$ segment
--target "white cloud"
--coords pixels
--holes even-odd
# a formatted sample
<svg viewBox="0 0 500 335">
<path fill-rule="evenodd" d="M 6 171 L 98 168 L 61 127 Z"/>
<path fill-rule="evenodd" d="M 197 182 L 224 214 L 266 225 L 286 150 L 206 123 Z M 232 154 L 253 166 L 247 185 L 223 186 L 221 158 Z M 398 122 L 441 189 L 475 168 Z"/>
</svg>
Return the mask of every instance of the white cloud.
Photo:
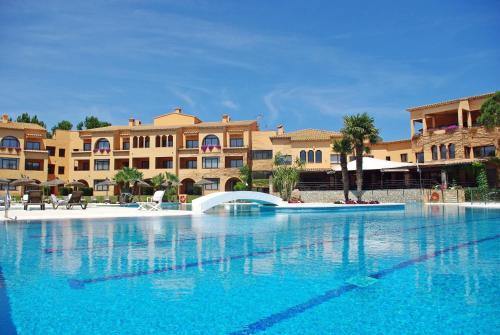
<svg viewBox="0 0 500 335">
<path fill-rule="evenodd" d="M 225 107 L 229 109 L 235 110 L 239 109 L 239 106 L 233 101 L 229 99 L 224 99 L 221 104 Z"/>
</svg>

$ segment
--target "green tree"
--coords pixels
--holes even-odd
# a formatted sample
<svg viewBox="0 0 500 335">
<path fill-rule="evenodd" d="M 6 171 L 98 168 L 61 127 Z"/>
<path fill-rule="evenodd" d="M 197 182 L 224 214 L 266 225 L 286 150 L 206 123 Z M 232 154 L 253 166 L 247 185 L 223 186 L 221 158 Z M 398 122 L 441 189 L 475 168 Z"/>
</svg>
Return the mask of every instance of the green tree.
<svg viewBox="0 0 500 335">
<path fill-rule="evenodd" d="M 252 172 L 251 168 L 247 165 L 243 165 L 245 166 L 240 167 L 239 171 L 240 173 L 240 178 L 241 182 L 244 186 L 244 187 L 241 185 L 237 187 L 239 188 L 234 190 L 252 190 Z M 238 182 L 235 186 L 239 184 Z"/>
<path fill-rule="evenodd" d="M 336 140 L 333 143 L 333 147 L 334 151 L 340 154 L 340 163 L 342 176 L 343 190 L 345 201 L 349 200 L 349 178 L 347 164 L 348 164 L 347 159 L 347 155 L 352 152 L 352 144 L 348 138 L 343 137 L 342 139 Z"/>
<path fill-rule="evenodd" d="M 77 125 L 77 130 L 91 129 L 104 127 L 109 126 L 112 124 L 104 121 L 100 121 L 97 117 L 93 116 L 87 116 L 84 121 L 79 122 Z"/>
<path fill-rule="evenodd" d="M 492 129 L 500 126 L 500 90 L 493 95 L 493 96 L 489 98 L 482 104 L 481 109 L 481 113 L 477 120 L 478 124 L 482 125 L 488 129 Z"/>
<path fill-rule="evenodd" d="M 177 175 L 167 172 L 165 172 L 165 176 L 166 182 L 170 185 L 167 189 L 166 191 L 167 195 L 167 199 L 176 201 L 177 197 L 179 184 L 179 179 Z"/>
<path fill-rule="evenodd" d="M 44 128 L 46 128 L 46 124 L 42 121 L 38 119 L 37 115 L 33 115 L 32 117 L 27 113 L 22 113 L 22 114 L 18 116 L 16 120 L 17 122 L 21 122 L 28 123 L 37 124 L 43 127 Z"/>
<path fill-rule="evenodd" d="M 342 135 L 351 142 L 356 156 L 356 172 L 357 194 L 358 200 L 361 200 L 362 196 L 363 174 L 362 164 L 363 153 L 369 153 L 369 148 L 366 144 L 373 144 L 380 141 L 379 130 L 375 127 L 373 118 L 366 113 L 348 116 L 350 115 L 344 116 L 344 126 L 341 130 Z"/>
<path fill-rule="evenodd" d="M 162 185 L 166 180 L 166 179 L 163 173 L 159 173 L 161 174 L 156 175 L 151 178 L 151 185 L 153 186 L 154 190 L 156 190 L 160 189 Z"/>
<path fill-rule="evenodd" d="M 119 184 L 122 191 L 130 193 L 130 183 L 134 182 L 134 181 L 143 179 L 143 173 L 139 171 L 135 168 L 123 167 L 120 171 L 115 174 L 114 178 L 115 182 Z"/>
<path fill-rule="evenodd" d="M 57 129 L 66 130 L 71 130 L 73 126 L 73 125 L 70 121 L 64 120 L 62 120 L 54 126 L 53 126 L 51 130 L 52 130 L 52 134 L 55 134 L 55 132 Z"/>
<path fill-rule="evenodd" d="M 273 178 L 273 186 L 275 190 L 279 192 L 282 199 L 285 200 L 289 200 L 291 196 L 293 190 L 297 184 L 300 178 L 300 172 L 303 166 L 303 162 L 302 162 L 297 158 L 292 162 L 279 152 L 274 156 L 273 166 L 273 170 L 272 174 Z"/>
</svg>

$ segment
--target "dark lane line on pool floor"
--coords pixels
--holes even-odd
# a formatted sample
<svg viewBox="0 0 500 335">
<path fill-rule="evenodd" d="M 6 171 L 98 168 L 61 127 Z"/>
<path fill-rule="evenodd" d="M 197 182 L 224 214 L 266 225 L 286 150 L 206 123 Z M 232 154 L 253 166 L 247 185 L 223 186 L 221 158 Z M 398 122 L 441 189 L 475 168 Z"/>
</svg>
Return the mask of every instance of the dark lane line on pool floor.
<svg viewBox="0 0 500 335">
<path fill-rule="evenodd" d="M 0 322 L 1 334 L 4 335 L 17 334 L 17 331 L 14 325 L 12 318 L 11 309 L 7 293 L 7 289 L 5 279 L 2 268 L 0 265 Z"/>
<path fill-rule="evenodd" d="M 353 237 L 344 237 L 331 240 L 327 240 L 283 247 L 275 249 L 271 249 L 232 256 L 228 256 L 224 258 L 218 258 L 192 262 L 174 266 L 168 266 L 161 268 L 127 273 L 84 279 L 78 279 L 72 278 L 68 279 L 68 284 L 75 289 L 82 289 L 85 285 L 113 280 L 118 280 L 123 279 L 163 273 L 195 267 L 202 265 L 208 265 L 222 263 L 226 263 L 235 260 L 266 255 L 273 254 L 283 251 L 300 249 L 315 246 L 320 246 L 326 244 L 349 240 L 355 241 L 359 238 L 357 236 Z M 443 226 L 456 225 L 463 222 L 458 221 L 450 224 L 437 224 L 428 226 L 426 225 L 396 230 L 388 232 L 377 232 L 365 237 L 373 237 L 383 235 L 382 233 L 390 234 L 400 232 L 404 232 Z M 466 223 L 471 223 L 475 221 L 470 220 Z"/>
<path fill-rule="evenodd" d="M 268 329 L 276 324 L 292 318 L 306 311 L 356 289 L 361 288 L 353 284 L 347 284 L 337 288 L 327 291 L 321 295 L 312 298 L 304 302 L 277 313 L 271 315 L 244 327 L 240 331 L 231 332 L 230 335 L 237 335 L 254 334 Z M 367 275 L 375 279 L 380 279 L 392 273 L 406 268 L 415 264 L 423 262 L 443 254 L 469 246 L 498 239 L 500 234 L 495 235 L 472 241 L 465 242 L 455 245 L 399 263 L 391 267 Z"/>
<path fill-rule="evenodd" d="M 198 238 L 194 237 L 183 238 L 172 240 L 155 240 L 155 246 L 159 247 L 172 242 L 176 241 L 180 242 L 189 241 L 213 239 L 224 237 L 230 237 L 228 238 L 239 237 L 245 237 L 259 235 L 263 235 L 283 232 L 300 231 L 309 229 L 314 230 L 323 227 L 331 227 L 331 228 L 344 225 L 340 223 L 330 223 L 326 224 L 313 226 L 307 226 L 289 229 L 287 230 L 274 230 L 251 233 L 235 234 L 224 234 L 212 235 Z M 62 248 L 47 248 L 43 251 L 48 254 L 61 252 L 65 251 L 69 251 L 88 250 L 92 247 L 85 246 L 86 247 Z M 125 243 L 119 243 L 112 246 L 113 249 L 117 248 L 133 246 L 147 246 L 149 242 L 147 241 L 139 241 L 141 242 Z M 93 246 L 92 249 L 108 249 L 110 245 L 104 244 L 100 245 Z"/>
</svg>

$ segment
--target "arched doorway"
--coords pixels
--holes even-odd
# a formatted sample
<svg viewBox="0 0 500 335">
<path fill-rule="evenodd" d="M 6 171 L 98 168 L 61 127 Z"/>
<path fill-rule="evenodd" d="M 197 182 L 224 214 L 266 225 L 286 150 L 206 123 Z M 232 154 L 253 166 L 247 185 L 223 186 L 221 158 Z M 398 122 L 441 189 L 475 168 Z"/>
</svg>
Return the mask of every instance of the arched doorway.
<svg viewBox="0 0 500 335">
<path fill-rule="evenodd" d="M 194 185 L 195 181 L 192 179 L 188 178 L 181 180 L 181 184 L 179 192 L 181 194 L 187 194 L 191 195 L 194 194 Z"/>
<path fill-rule="evenodd" d="M 232 191 L 234 190 L 234 186 L 241 180 L 235 177 L 231 177 L 233 178 L 228 179 L 225 184 L 225 191 Z"/>
</svg>

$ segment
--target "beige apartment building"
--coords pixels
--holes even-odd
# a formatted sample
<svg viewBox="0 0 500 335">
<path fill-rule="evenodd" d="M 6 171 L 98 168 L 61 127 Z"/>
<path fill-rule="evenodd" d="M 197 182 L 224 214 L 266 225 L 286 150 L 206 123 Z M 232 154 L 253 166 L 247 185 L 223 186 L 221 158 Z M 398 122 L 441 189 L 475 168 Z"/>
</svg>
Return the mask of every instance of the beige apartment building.
<svg viewBox="0 0 500 335">
<path fill-rule="evenodd" d="M 284 155 L 286 161 L 290 163 L 297 158 L 304 162 L 299 189 L 335 189 L 341 187 L 339 175 L 331 172 L 339 163 L 339 154 L 333 151 L 332 141 L 341 137 L 341 133 L 326 130 L 308 129 L 286 132 L 284 126 L 278 126 L 276 130 L 259 130 L 256 120 L 242 121 L 232 121 L 229 115 L 223 115 L 219 121 L 205 122 L 176 108 L 173 112 L 155 117 L 152 123 L 146 124 L 132 117 L 126 124 L 79 131 L 67 131 L 57 130 L 52 138 L 47 138 L 46 129 L 34 124 L 13 122 L 4 114 L 0 124 L 0 178 L 18 179 L 23 174 L 40 181 L 58 178 L 67 181 L 78 180 L 93 188 L 96 195 L 103 195 L 107 189 L 94 185 L 107 178 L 112 178 L 123 167 L 135 167 L 143 173 L 146 180 L 162 172 L 169 172 L 178 176 L 182 184 L 180 193 L 193 193 L 195 182 L 205 178 L 213 182 L 204 188 L 207 193 L 217 191 L 232 190 L 235 183 L 239 181 L 239 168 L 244 165 L 251 166 L 255 180 L 261 181 L 258 189 L 267 191 L 272 170 L 273 158 L 278 152 Z M 500 144 L 499 129 L 487 130 L 476 125 L 481 105 L 492 93 L 410 108 L 410 138 L 397 141 L 382 142 L 372 146 L 369 155 L 375 158 L 416 164 L 408 172 L 379 175 L 371 173 L 365 182 L 370 183 L 380 179 L 389 178 L 396 183 L 422 177 L 432 183 L 439 183 L 445 171 L 450 182 L 455 181 L 464 184 L 475 182 L 464 167 L 475 160 L 484 160 L 488 157 L 498 155 Z M 497 185 L 499 172 L 495 166 L 488 166 L 488 174 L 491 182 Z M 118 193 L 120 189 L 116 188 L 111 192 Z"/>
</svg>

